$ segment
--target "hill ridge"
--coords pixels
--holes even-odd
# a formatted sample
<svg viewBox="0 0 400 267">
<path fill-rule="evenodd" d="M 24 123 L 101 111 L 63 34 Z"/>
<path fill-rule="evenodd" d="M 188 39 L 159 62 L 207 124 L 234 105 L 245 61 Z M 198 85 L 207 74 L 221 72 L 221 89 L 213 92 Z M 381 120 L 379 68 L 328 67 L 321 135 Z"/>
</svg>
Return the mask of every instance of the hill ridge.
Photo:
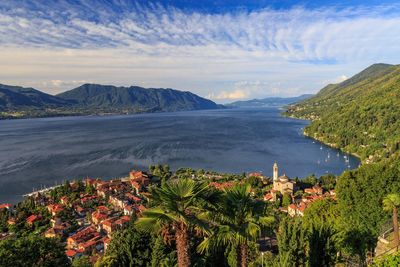
<svg viewBox="0 0 400 267">
<path fill-rule="evenodd" d="M 133 85 L 129 87 L 86 83 L 75 88 L 53 96 L 45 93 L 33 88 L 28 88 L 0 84 L 0 118 L 33 117 L 69 115 L 85 115 L 111 113 L 121 114 L 149 112 L 164 112 L 222 108 L 222 106 L 188 91 L 181 91 L 170 88 L 145 88 Z"/>
</svg>

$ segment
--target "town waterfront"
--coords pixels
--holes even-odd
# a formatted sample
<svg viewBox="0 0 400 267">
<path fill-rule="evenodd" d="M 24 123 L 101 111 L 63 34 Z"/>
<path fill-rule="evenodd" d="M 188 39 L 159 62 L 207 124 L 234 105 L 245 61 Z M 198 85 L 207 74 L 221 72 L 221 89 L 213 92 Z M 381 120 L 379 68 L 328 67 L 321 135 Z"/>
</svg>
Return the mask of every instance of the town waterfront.
<svg viewBox="0 0 400 267">
<path fill-rule="evenodd" d="M 173 170 L 182 167 L 200 168 L 222 172 L 237 173 L 259 171 L 272 177 L 272 166 L 275 161 L 279 163 L 280 170 L 291 178 L 302 177 L 312 174 L 319 176 L 326 173 L 339 174 L 348 169 L 356 168 L 359 164 L 359 160 L 315 141 L 303 135 L 303 128 L 310 122 L 282 117 L 278 108 L 265 108 L 263 109 L 235 109 L 129 115 L 123 116 L 81 117 L 67 117 L 0 121 L 0 202 L 8 202 L 15 203 L 21 199 L 24 193 L 46 186 L 52 186 L 63 181 L 88 177 L 97 177 L 105 179 L 123 176 L 132 169 L 146 169 L 151 164 L 169 164 Z"/>
</svg>

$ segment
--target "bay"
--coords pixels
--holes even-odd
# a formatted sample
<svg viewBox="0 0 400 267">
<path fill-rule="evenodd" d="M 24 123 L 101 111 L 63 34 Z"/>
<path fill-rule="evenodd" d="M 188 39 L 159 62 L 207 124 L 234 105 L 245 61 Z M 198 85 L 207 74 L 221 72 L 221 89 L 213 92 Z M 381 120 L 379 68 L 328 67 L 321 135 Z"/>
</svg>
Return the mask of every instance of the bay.
<svg viewBox="0 0 400 267">
<path fill-rule="evenodd" d="M 0 203 L 7 202 L 15 203 L 21 199 L 23 194 L 44 186 L 51 186 L 62 181 L 88 177 L 107 179 L 124 176 L 132 169 L 147 169 L 150 164 L 169 164 L 173 170 L 182 167 L 200 168 L 222 172 L 237 173 L 259 171 L 271 177 L 273 163 L 278 162 L 280 174 L 286 173 L 290 177 L 304 177 L 314 173 L 318 176 L 328 173 L 339 174 L 348 169 L 356 168 L 359 164 L 359 160 L 306 137 L 302 134 L 304 127 L 310 122 L 282 117 L 278 108 L 263 108 L 261 109 L 235 109 L 143 114 L 118 116 L 82 117 L 65 117 L 0 121 Z"/>
</svg>

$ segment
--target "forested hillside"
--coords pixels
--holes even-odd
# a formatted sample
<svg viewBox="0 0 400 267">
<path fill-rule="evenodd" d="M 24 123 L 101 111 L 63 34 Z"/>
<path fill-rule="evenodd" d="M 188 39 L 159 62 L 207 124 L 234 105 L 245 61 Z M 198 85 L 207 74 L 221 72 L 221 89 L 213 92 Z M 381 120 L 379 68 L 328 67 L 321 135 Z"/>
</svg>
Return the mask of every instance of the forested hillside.
<svg viewBox="0 0 400 267">
<path fill-rule="evenodd" d="M 55 96 L 44 93 L 36 89 L 5 85 L 0 84 L 0 119 L 59 116 L 73 115 L 116 114 L 125 114 L 149 112 L 165 112 L 223 108 L 215 103 L 190 92 L 179 91 L 172 89 L 162 89 L 144 88 L 135 86 L 127 87 L 117 87 L 108 85 L 86 84 Z"/>
<path fill-rule="evenodd" d="M 109 85 L 89 84 L 84 84 L 82 86 L 60 94 L 56 97 L 75 102 L 77 107 L 92 109 L 121 109 L 143 111 L 178 111 L 185 110 L 208 109 L 215 109 L 220 107 L 212 101 L 198 96 L 190 92 L 185 92 L 172 89 L 164 89 L 144 88 L 136 86 L 126 87 L 118 87 Z"/>
<path fill-rule="evenodd" d="M 400 65 L 374 64 L 351 78 L 341 83 L 328 85 L 319 92 L 316 96 L 295 105 L 289 107 L 286 113 L 289 116 L 313 120 L 311 124 L 305 129 L 305 134 L 326 143 L 357 155 L 366 162 L 377 162 L 394 154 L 398 154 L 400 145 Z"/>
</svg>

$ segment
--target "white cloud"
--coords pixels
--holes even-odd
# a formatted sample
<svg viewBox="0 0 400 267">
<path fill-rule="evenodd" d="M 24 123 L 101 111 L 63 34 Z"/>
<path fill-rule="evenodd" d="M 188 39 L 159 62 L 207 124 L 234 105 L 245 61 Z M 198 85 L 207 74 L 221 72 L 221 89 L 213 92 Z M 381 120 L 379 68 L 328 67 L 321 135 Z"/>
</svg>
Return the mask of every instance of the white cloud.
<svg viewBox="0 0 400 267">
<path fill-rule="evenodd" d="M 274 10 L 266 9 L 250 12 L 237 12 L 221 14 L 209 14 L 183 11 L 175 8 L 166 8 L 155 5 L 131 7 L 120 11 L 111 10 L 107 5 L 101 6 L 96 2 L 84 3 L 79 8 L 65 1 L 61 7 L 49 6 L 36 2 L 35 9 L 22 5 L 14 9 L 11 1 L 5 1 L 0 9 L 0 69 L 0 81 L 31 86 L 43 84 L 38 88 L 51 92 L 69 89 L 81 81 L 86 81 L 124 85 L 137 84 L 155 87 L 173 87 L 184 90 L 191 90 L 203 96 L 209 95 L 218 100 L 251 98 L 275 95 L 289 96 L 307 92 L 314 92 L 321 87 L 321 81 L 328 82 L 340 81 L 372 63 L 379 62 L 395 63 L 400 61 L 400 14 L 397 6 L 368 8 L 309 10 L 302 8 L 295 8 L 288 10 Z"/>
<path fill-rule="evenodd" d="M 231 91 L 233 92 L 222 91 L 215 95 L 214 93 L 210 93 L 207 97 L 211 99 L 220 100 L 235 100 L 242 99 L 248 97 L 249 93 L 248 91 L 236 89 L 237 90 Z"/>
<path fill-rule="evenodd" d="M 322 81 L 321 84 L 322 85 L 331 84 L 335 84 L 340 83 L 348 79 L 349 77 L 345 75 L 341 75 L 333 79 L 327 79 Z"/>
</svg>

